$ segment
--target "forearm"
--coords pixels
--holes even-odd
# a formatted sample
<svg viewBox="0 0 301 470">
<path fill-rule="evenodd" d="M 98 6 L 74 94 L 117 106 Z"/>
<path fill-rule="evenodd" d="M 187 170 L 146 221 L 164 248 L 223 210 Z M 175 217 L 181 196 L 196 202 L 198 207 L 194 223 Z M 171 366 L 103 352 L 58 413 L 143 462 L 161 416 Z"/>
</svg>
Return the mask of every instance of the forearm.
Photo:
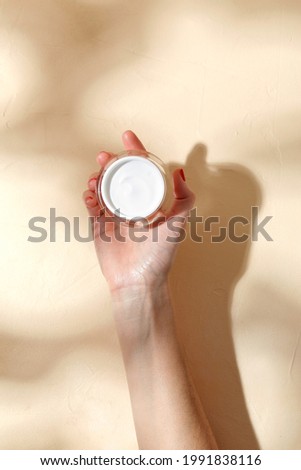
<svg viewBox="0 0 301 470">
<path fill-rule="evenodd" d="M 212 449 L 215 445 L 207 420 L 203 412 L 197 409 L 194 394 L 185 369 L 176 337 L 173 320 L 173 315 L 167 285 L 165 283 L 155 289 L 127 289 L 114 294 L 113 299 L 114 312 L 127 376 L 138 442 L 141 449 Z"/>
</svg>

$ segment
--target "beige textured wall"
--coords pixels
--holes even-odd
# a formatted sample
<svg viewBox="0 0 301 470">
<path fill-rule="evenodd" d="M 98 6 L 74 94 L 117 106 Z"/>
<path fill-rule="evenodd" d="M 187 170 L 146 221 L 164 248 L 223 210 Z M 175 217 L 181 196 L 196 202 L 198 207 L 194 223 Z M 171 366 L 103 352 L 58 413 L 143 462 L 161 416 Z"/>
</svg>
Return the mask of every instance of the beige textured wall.
<svg viewBox="0 0 301 470">
<path fill-rule="evenodd" d="M 301 334 L 300 307 L 301 255 L 299 241 L 301 83 L 301 4 L 299 0 L 143 0 L 0 0 L 0 175 L 1 179 L 0 378 L 0 448 L 128 449 L 137 447 L 124 372 L 111 315 L 108 290 L 100 273 L 91 243 L 64 243 L 62 223 L 55 243 L 28 243 L 28 220 L 35 215 L 49 217 L 49 207 L 55 207 L 59 216 L 80 217 L 84 234 L 86 213 L 80 198 L 87 174 L 96 170 L 95 155 L 101 149 L 120 150 L 120 133 L 129 127 L 136 131 L 149 149 L 172 165 L 184 165 L 189 182 L 197 194 L 197 204 L 202 215 L 221 215 L 224 222 L 234 215 L 249 215 L 252 204 L 260 206 L 260 216 L 273 215 L 267 228 L 274 240 L 236 245 L 228 241 L 219 245 L 185 243 L 180 249 L 171 277 L 178 329 L 197 386 L 221 448 L 301 448 Z"/>
</svg>

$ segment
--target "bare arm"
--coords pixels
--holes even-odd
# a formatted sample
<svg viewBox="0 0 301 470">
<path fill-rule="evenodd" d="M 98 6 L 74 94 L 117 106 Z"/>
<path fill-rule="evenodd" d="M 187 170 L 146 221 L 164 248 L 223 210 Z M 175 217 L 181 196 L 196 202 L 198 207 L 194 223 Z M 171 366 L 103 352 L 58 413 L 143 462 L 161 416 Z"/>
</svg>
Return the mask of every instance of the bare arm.
<svg viewBox="0 0 301 470">
<path fill-rule="evenodd" d="M 158 226 L 158 240 L 154 242 L 149 231 L 145 241 L 138 243 L 132 240 L 127 226 L 121 226 L 124 243 L 114 239 L 115 222 L 106 224 L 106 215 L 101 211 L 95 193 L 96 175 L 91 175 L 84 197 L 90 216 L 98 216 L 94 224 L 94 236 L 96 250 L 102 271 L 108 283 L 112 295 L 114 314 L 126 371 L 138 441 L 141 449 L 211 449 L 216 447 L 208 422 L 201 407 L 196 407 L 196 399 L 183 362 L 176 336 L 173 320 L 173 314 L 167 284 L 167 277 L 177 249 L 177 242 L 169 243 L 168 238 L 170 231 L 168 222 L 175 216 L 181 216 L 184 228 L 187 215 L 194 204 L 195 196 L 186 184 L 184 170 L 178 169 L 173 172 L 174 196 L 173 205 L 164 222 Z M 126 149 L 145 150 L 142 144 L 133 132 L 129 131 L 123 134 L 123 142 Z M 109 152 L 101 152 L 97 159 L 102 169 L 115 156 Z M 104 243 L 99 233 L 105 233 L 110 239 L 110 243 Z"/>
<path fill-rule="evenodd" d="M 141 449 L 214 449 L 216 445 L 204 413 L 197 410 L 195 398 L 192 388 L 189 382 L 176 337 L 173 320 L 173 314 L 170 301 L 167 284 L 165 283 L 154 289 L 127 289 L 117 293 L 113 298 L 113 303 L 117 328 L 124 360 L 138 442 Z"/>
</svg>

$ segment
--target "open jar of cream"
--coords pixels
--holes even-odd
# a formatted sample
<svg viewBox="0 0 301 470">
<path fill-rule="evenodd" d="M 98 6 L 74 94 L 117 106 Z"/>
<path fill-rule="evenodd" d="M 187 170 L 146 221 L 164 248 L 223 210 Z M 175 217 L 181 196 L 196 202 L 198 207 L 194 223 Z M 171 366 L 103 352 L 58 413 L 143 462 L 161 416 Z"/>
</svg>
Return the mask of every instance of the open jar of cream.
<svg viewBox="0 0 301 470">
<path fill-rule="evenodd" d="M 100 206 L 105 208 L 106 212 L 122 219 L 129 223 L 142 219 L 144 223 L 148 225 L 155 221 L 157 215 L 159 210 L 164 210 L 167 203 L 169 192 L 169 179 L 163 162 L 156 156 L 147 152 L 130 150 L 132 151 L 123 151 L 110 161 L 100 174 L 97 184 L 97 194 Z"/>
</svg>

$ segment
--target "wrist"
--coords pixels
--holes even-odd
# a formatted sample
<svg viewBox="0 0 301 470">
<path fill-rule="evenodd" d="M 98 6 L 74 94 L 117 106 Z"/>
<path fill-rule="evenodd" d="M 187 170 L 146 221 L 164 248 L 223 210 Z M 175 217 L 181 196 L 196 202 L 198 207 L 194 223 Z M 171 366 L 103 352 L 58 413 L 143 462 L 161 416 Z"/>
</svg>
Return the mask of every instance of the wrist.
<svg viewBox="0 0 301 470">
<path fill-rule="evenodd" d="M 157 294 L 161 296 L 168 295 L 168 283 L 167 278 L 164 278 L 152 283 L 145 284 L 143 283 L 130 285 L 116 288 L 111 290 L 111 296 L 114 308 L 123 308 L 127 306 L 141 302 L 146 299 L 155 299 Z"/>
<path fill-rule="evenodd" d="M 172 320 L 172 312 L 167 279 L 164 282 L 153 285 L 141 285 L 129 286 L 121 288 L 112 292 L 112 306 L 118 334 L 121 340 L 130 341 L 145 341 L 153 331 L 157 333 L 166 331 Z"/>
</svg>

